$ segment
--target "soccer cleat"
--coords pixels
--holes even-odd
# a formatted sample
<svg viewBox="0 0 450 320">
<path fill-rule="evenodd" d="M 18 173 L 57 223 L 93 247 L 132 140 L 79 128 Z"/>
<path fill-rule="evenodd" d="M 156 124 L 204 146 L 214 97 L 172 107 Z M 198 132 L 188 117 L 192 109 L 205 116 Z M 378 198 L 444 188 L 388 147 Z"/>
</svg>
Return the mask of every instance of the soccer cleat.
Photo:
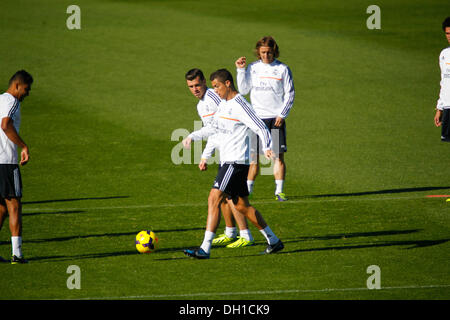
<svg viewBox="0 0 450 320">
<path fill-rule="evenodd" d="M 183 251 L 186 256 L 192 257 L 198 259 L 209 259 L 210 255 L 206 253 L 203 249 L 199 248 L 197 249 L 186 249 Z"/>
<path fill-rule="evenodd" d="M 28 260 L 27 260 L 22 257 L 18 257 L 14 255 L 11 258 L 11 264 L 24 264 L 28 263 Z"/>
<path fill-rule="evenodd" d="M 240 236 L 238 240 L 231 243 L 226 246 L 228 248 L 238 248 L 243 247 L 250 246 L 254 245 L 254 241 L 250 241 L 245 239 L 246 238 L 241 237 Z"/>
<path fill-rule="evenodd" d="M 270 254 L 275 253 L 282 250 L 285 247 L 280 239 L 278 242 L 272 245 L 269 244 L 263 253 L 264 254 Z"/>
<path fill-rule="evenodd" d="M 220 246 L 224 246 L 234 242 L 238 239 L 236 238 L 231 238 L 226 235 L 226 234 L 222 234 L 213 239 L 212 244 L 213 245 Z"/>
<path fill-rule="evenodd" d="M 286 201 L 288 200 L 285 194 L 283 193 L 279 193 L 275 195 L 275 200 L 279 201 L 281 202 Z"/>
</svg>

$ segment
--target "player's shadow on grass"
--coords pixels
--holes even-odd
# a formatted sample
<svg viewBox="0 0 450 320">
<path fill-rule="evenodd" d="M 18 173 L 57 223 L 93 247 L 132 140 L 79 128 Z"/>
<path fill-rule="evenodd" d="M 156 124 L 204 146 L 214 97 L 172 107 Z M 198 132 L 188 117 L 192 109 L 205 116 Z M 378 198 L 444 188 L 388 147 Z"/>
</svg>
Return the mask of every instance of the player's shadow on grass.
<svg viewBox="0 0 450 320">
<path fill-rule="evenodd" d="M 22 213 L 23 216 L 30 216 L 46 214 L 74 214 L 83 213 L 87 211 L 79 210 L 65 210 L 67 211 L 60 210 L 62 211 L 58 211 L 46 212 L 45 211 L 39 212 L 32 212 Z"/>
<path fill-rule="evenodd" d="M 50 203 L 59 202 L 68 202 L 75 201 L 94 200 L 105 200 L 118 199 L 129 198 L 129 196 L 109 196 L 107 197 L 92 197 L 78 198 L 58 199 L 47 200 L 33 201 L 26 201 L 22 202 L 23 205 L 34 204 Z"/>
<path fill-rule="evenodd" d="M 375 195 L 389 194 L 406 193 L 417 192 L 430 191 L 437 190 L 450 189 L 450 186 L 440 186 L 438 187 L 424 187 L 410 188 L 390 189 L 371 191 L 358 192 L 348 193 L 323 194 L 318 195 L 290 196 L 289 195 L 289 199 L 296 199 L 315 198 L 338 197 L 356 196 Z"/>
<path fill-rule="evenodd" d="M 93 259 L 113 257 L 135 255 L 144 257 L 153 255 L 154 253 L 145 254 L 141 254 L 135 250 L 126 250 L 124 251 L 109 252 L 97 253 L 84 254 L 69 256 L 58 255 L 52 256 L 47 256 L 31 257 L 27 259 L 30 261 L 39 261 L 43 262 L 48 261 L 67 261 L 89 259 Z M 187 247 L 181 247 L 177 248 L 158 248 L 156 253 L 171 252 L 183 252 L 181 251 Z M 158 260 L 173 260 L 178 258 L 169 258 L 167 259 L 155 259 Z"/>
<path fill-rule="evenodd" d="M 345 250 L 369 248 L 379 247 L 400 246 L 410 246 L 406 249 L 410 249 L 433 246 L 448 242 L 450 239 L 430 240 L 407 240 L 377 241 L 364 243 L 352 244 L 344 244 L 347 239 L 362 237 L 372 237 L 398 235 L 415 233 L 421 231 L 420 229 L 412 229 L 410 230 L 391 230 L 367 232 L 342 233 L 319 236 L 306 236 L 293 238 L 283 239 L 283 243 L 285 244 L 285 249 L 277 254 L 287 254 L 309 252 L 335 250 Z M 319 240 L 340 240 L 344 241 L 342 245 L 338 244 L 331 246 L 308 248 L 293 250 L 289 250 L 292 244 L 300 242 Z M 256 256 L 263 256 L 265 255 L 260 253 L 258 254 L 246 254 L 237 256 L 221 257 L 211 257 L 211 259 L 221 259 L 242 258 Z M 158 258 L 154 260 L 170 260 L 187 259 L 181 256 L 174 258 Z M 254 246 L 266 247 L 267 243 L 261 241 L 257 241 Z M 171 251 L 177 251 L 180 248 L 177 248 Z"/>
<path fill-rule="evenodd" d="M 341 233 L 321 236 L 310 236 L 296 237 L 295 240 L 296 241 L 323 240 L 344 239 L 354 238 L 361 237 L 367 237 L 386 236 L 391 235 L 408 234 L 415 233 L 421 231 L 421 229 L 412 229 L 410 230 L 386 230 L 382 231 L 364 232 Z M 284 242 L 290 241 L 288 238 Z"/>
<path fill-rule="evenodd" d="M 32 257 L 27 259 L 27 260 L 32 261 L 69 261 L 81 259 L 86 259 L 103 258 L 121 256 L 135 255 L 139 255 L 139 253 L 135 250 L 129 250 L 127 251 L 115 252 L 97 253 L 85 254 L 70 256 L 54 255 L 56 256 L 46 256 Z"/>
<path fill-rule="evenodd" d="M 356 249 L 377 247 L 400 246 L 411 246 L 405 249 L 410 249 L 422 247 L 427 247 L 437 245 L 448 242 L 450 239 L 442 239 L 438 240 L 395 240 L 371 242 L 360 244 L 340 244 L 318 248 L 309 248 L 293 250 L 285 250 L 279 253 L 292 253 L 330 250 L 341 250 Z M 417 233 L 416 232 L 422 231 L 419 229 L 413 229 L 409 230 L 391 230 L 368 232 L 342 233 L 320 236 L 311 236 L 299 237 L 292 239 L 287 239 L 283 241 L 285 243 L 285 247 L 289 247 L 289 243 L 301 242 L 311 240 L 335 240 L 340 239 L 344 241 L 347 239 L 362 237 L 372 237 L 396 235 Z"/>
<path fill-rule="evenodd" d="M 92 238 L 111 237 L 134 236 L 141 230 L 135 230 L 130 232 L 112 233 L 91 234 L 85 235 L 76 235 L 61 237 L 50 238 L 38 239 L 32 239 L 26 240 L 26 243 L 38 243 L 55 242 L 68 241 L 76 239 L 85 239 Z M 166 229 L 154 230 L 155 233 L 158 234 L 170 232 L 178 232 L 193 231 L 204 230 L 204 227 L 197 227 L 195 228 L 188 228 Z M 0 245 L 10 244 L 10 241 L 0 242 Z"/>
<path fill-rule="evenodd" d="M 417 248 L 428 247 L 445 243 L 449 241 L 450 239 L 441 239 L 439 240 L 410 240 L 388 241 L 383 241 L 372 243 L 360 244 L 340 245 L 324 247 L 314 248 L 309 248 L 293 250 L 284 250 L 278 253 L 281 254 L 287 254 L 298 253 L 319 251 L 340 250 L 362 249 L 382 247 L 401 246 L 410 246 L 404 249 L 413 249 Z M 288 247 L 286 244 L 284 248 Z"/>
</svg>

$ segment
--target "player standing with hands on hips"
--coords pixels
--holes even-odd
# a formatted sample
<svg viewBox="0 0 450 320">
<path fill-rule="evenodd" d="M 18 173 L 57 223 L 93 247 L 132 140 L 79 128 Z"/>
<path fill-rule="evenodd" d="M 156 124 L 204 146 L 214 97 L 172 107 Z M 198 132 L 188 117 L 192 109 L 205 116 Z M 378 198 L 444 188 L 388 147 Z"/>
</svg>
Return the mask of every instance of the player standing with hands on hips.
<svg viewBox="0 0 450 320">
<path fill-rule="evenodd" d="M 434 119 L 435 124 L 437 127 L 442 126 L 441 133 L 441 141 L 450 142 L 450 47 L 445 48 L 447 49 L 442 50 L 439 57 L 439 61 L 441 72 L 441 80 L 440 85 L 441 87 L 438 102 L 437 100 L 436 113 Z M 447 17 L 442 24 L 442 28 L 446 36 L 448 42 L 450 45 L 450 17 Z"/>
<path fill-rule="evenodd" d="M 237 85 L 240 94 L 245 95 L 250 92 L 250 97 L 251 103 L 258 116 L 262 119 L 272 133 L 273 139 L 273 150 L 275 154 L 274 169 L 273 168 L 276 187 L 275 192 L 275 199 L 279 201 L 286 201 L 287 198 L 283 191 L 286 171 L 286 167 L 284 158 L 284 154 L 287 150 L 286 141 L 286 125 L 285 121 L 293 105 L 295 93 L 292 74 L 288 66 L 277 60 L 279 56 L 279 48 L 275 40 L 271 36 L 267 36 L 260 39 L 257 43 L 255 48 L 255 52 L 259 60 L 252 63 L 246 68 L 246 57 L 240 57 L 235 63 L 237 70 Z M 252 146 L 256 146 L 256 150 L 252 150 L 252 162 L 250 166 L 247 183 L 250 194 L 253 192 L 254 181 L 259 171 L 259 139 L 253 136 L 258 142 L 252 142 Z"/>
<path fill-rule="evenodd" d="M 12 253 L 11 264 L 28 263 L 23 257 L 21 248 L 22 244 L 22 209 L 21 205 L 22 189 L 22 182 L 18 163 L 23 166 L 29 161 L 29 152 L 28 147 L 19 135 L 19 131 L 21 119 L 20 110 L 20 103 L 24 98 L 28 96 L 33 80 L 32 76 L 24 70 L 20 70 L 13 75 L 9 82 L 9 87 L 7 91 L 0 96 L 0 116 L 1 120 L 0 141 L 0 230 L 2 226 L 7 214 L 9 214 L 9 225 L 11 233 Z M 21 147 L 20 162 L 18 161 L 17 146 Z M 3 262 L 7 261 L 0 257 Z"/>
</svg>

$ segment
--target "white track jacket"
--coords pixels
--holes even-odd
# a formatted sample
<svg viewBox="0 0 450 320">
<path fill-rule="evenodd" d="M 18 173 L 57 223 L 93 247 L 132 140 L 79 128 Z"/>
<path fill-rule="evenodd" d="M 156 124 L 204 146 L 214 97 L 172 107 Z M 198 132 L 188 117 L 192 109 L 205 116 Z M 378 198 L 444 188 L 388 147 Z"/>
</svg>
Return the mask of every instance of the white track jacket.
<svg viewBox="0 0 450 320">
<path fill-rule="evenodd" d="M 219 141 L 220 159 L 220 163 L 229 163 L 250 164 L 250 130 L 256 133 L 261 138 L 264 152 L 272 147 L 271 134 L 267 127 L 251 106 L 242 95 L 238 94 L 228 101 L 222 100 L 214 116 L 214 122 L 210 125 L 204 127 L 192 133 L 188 136 L 194 141 L 203 139 L 215 134 L 217 134 L 217 140 Z"/>
<path fill-rule="evenodd" d="M 264 119 L 280 117 L 284 119 L 287 117 L 293 105 L 295 93 L 292 75 L 288 66 L 275 59 L 271 64 L 265 64 L 260 60 L 249 64 L 247 68 L 237 68 L 237 76 L 236 76 L 239 93 L 246 96 L 250 91 L 250 98 L 252 106 L 260 118 Z"/>
<path fill-rule="evenodd" d="M 437 102 L 437 109 L 441 110 L 446 109 L 450 109 L 450 47 L 441 51 L 439 58 L 439 63 L 441 71 L 440 91 L 439 98 Z"/>
</svg>

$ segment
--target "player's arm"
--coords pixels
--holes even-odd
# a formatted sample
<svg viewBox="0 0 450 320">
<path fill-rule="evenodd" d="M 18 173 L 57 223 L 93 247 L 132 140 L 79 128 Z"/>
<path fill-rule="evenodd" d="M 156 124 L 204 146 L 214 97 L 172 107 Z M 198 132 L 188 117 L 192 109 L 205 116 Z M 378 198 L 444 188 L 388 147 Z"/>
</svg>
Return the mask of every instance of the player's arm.
<svg viewBox="0 0 450 320">
<path fill-rule="evenodd" d="M 25 165 L 29 160 L 29 151 L 28 147 L 21 137 L 19 135 L 14 127 L 12 118 L 8 117 L 3 117 L 1 123 L 1 128 L 4 132 L 7 137 L 14 143 L 22 149 L 21 152 L 21 158 L 20 163 L 21 165 Z"/>
<path fill-rule="evenodd" d="M 218 132 L 216 127 L 211 126 L 205 126 L 200 129 L 191 133 L 182 141 L 183 145 L 186 149 L 189 149 L 192 141 L 196 141 L 204 139 Z"/>
<path fill-rule="evenodd" d="M 239 116 L 239 120 L 249 127 L 252 131 L 258 135 L 261 140 L 262 144 L 262 149 L 264 153 L 266 158 L 269 159 L 274 157 L 272 150 L 271 151 L 272 145 L 272 139 L 271 134 L 269 130 L 265 124 L 256 114 L 253 108 L 248 104 L 241 104 L 243 108 L 242 108 Z"/>
<path fill-rule="evenodd" d="M 247 95 L 250 91 L 252 86 L 251 85 L 251 79 L 250 68 L 245 68 L 246 62 L 246 57 L 240 57 L 235 63 L 237 70 L 236 80 L 239 93 L 243 95 Z"/>
<path fill-rule="evenodd" d="M 207 161 L 213 154 L 216 147 L 212 141 L 211 139 L 208 139 L 207 143 L 203 152 L 201 156 L 201 159 L 199 165 L 199 169 L 202 171 L 206 171 L 207 169 Z"/>
<path fill-rule="evenodd" d="M 441 126 L 442 122 L 442 117 L 443 111 L 439 109 L 436 109 L 436 113 L 434 118 L 434 122 L 437 127 Z"/>
<path fill-rule="evenodd" d="M 288 115 L 293 105 L 294 100 L 295 96 L 295 92 L 292 74 L 289 68 L 287 67 L 284 74 L 283 79 L 284 94 L 283 99 L 283 106 L 282 110 L 278 116 L 277 117 L 275 124 L 275 126 L 281 126 Z"/>
<path fill-rule="evenodd" d="M 212 157 L 216 148 L 215 144 L 213 143 L 211 139 L 208 139 L 207 143 L 205 147 L 201 156 L 201 159 L 203 159 L 207 160 Z"/>
<path fill-rule="evenodd" d="M 437 101 L 436 110 L 436 112 L 434 118 L 434 122 L 437 127 L 441 126 L 442 122 L 442 118 L 443 112 L 444 103 L 442 98 L 444 95 L 444 90 L 445 90 L 442 80 L 441 82 L 439 97 Z M 441 80 L 444 79 L 446 70 L 447 67 L 444 59 L 443 58 L 443 54 L 442 51 L 439 57 L 439 64 L 441 72 Z"/>
</svg>

